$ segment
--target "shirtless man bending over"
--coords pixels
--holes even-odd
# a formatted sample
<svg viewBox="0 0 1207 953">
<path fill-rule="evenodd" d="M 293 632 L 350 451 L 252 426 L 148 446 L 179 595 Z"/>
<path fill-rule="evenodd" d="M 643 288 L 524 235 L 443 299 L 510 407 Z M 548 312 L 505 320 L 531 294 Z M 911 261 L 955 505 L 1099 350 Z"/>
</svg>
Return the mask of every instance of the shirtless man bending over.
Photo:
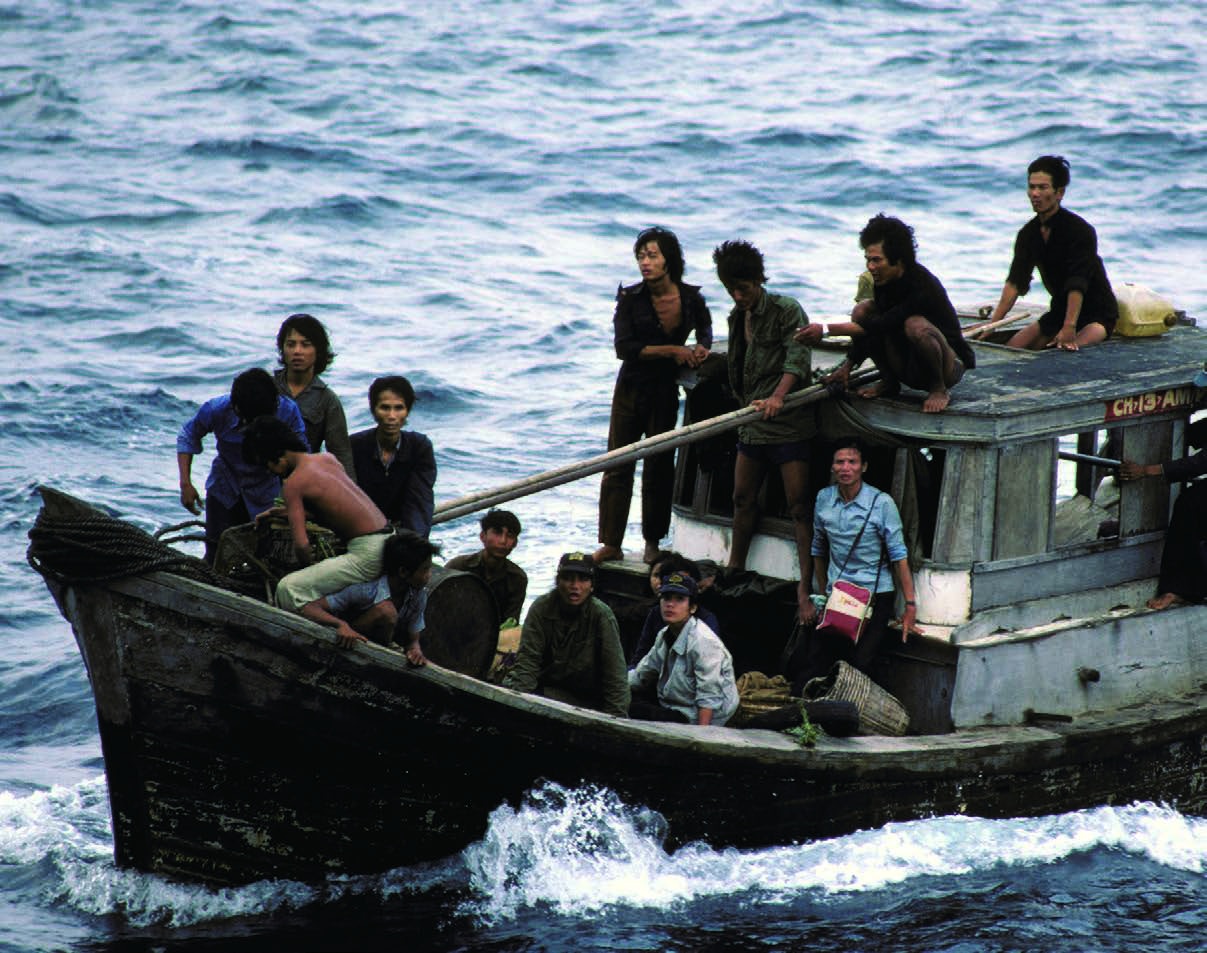
<svg viewBox="0 0 1207 953">
<path fill-rule="evenodd" d="M 328 453 L 311 454 L 295 433 L 274 417 L 259 417 L 251 423 L 244 434 L 243 451 L 246 462 L 261 465 L 283 479 L 284 511 L 289 523 L 295 551 L 305 567 L 283 577 L 278 584 L 276 597 L 278 606 L 335 629 L 344 645 L 363 638 L 346 623 L 322 607 L 322 598 L 353 584 L 377 580 L 382 574 L 382 551 L 392 529 L 383 513 L 346 473 L 336 457 Z M 347 553 L 315 563 L 305 524 L 307 510 L 314 514 L 316 521 L 337 533 L 346 542 Z M 278 508 L 259 515 L 280 513 Z"/>
</svg>

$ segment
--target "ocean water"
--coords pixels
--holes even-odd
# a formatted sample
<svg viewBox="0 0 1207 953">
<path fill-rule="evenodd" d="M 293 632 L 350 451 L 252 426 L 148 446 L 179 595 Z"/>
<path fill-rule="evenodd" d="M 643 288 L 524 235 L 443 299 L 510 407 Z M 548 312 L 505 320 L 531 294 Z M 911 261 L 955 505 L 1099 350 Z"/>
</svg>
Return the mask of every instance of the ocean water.
<svg viewBox="0 0 1207 953">
<path fill-rule="evenodd" d="M 1159 804 L 1131 804 L 1032 820 L 936 818 L 813 843 L 741 853 L 700 844 L 668 855 L 655 817 L 602 791 L 536 790 L 520 809 L 500 807 L 484 840 L 444 862 L 374 876 L 214 890 L 116 869 L 91 693 L 70 632 L 23 556 L 43 482 L 115 508 L 148 530 L 179 521 L 173 436 L 192 410 L 247 366 L 272 366 L 275 329 L 289 312 L 312 311 L 330 328 L 338 355 L 325 379 L 342 396 L 353 428 L 368 426 L 367 382 L 382 372 L 409 375 L 420 396 L 410 422 L 437 446 L 439 502 L 603 451 L 615 361 L 609 323 L 616 284 L 636 280 L 631 241 L 649 223 L 674 227 L 719 324 L 728 310 L 708 257 L 720 240 L 746 237 L 765 252 L 771 288 L 797 296 L 812 316 L 838 315 L 848 307 L 862 261 L 855 235 L 881 209 L 915 225 L 921 257 L 962 306 L 996 301 L 1017 229 L 1028 218 L 1024 166 L 1038 153 L 1064 153 L 1074 169 L 1065 204 L 1094 223 L 1111 280 L 1147 284 L 1203 323 L 1207 318 L 1207 121 L 1202 4 L 1057 0 L 1044 5 L 916 0 L 656 4 L 484 0 L 423 4 L 42 0 L 0 6 L 0 890 L 0 950 L 140 950 L 1202 950 L 1207 929 L 1207 822 Z M 526 527 L 517 554 L 539 593 L 551 580 L 557 553 L 594 544 L 597 476 L 512 505 Z M 437 528 L 449 554 L 474 548 L 477 526 L 472 516 Z"/>
</svg>

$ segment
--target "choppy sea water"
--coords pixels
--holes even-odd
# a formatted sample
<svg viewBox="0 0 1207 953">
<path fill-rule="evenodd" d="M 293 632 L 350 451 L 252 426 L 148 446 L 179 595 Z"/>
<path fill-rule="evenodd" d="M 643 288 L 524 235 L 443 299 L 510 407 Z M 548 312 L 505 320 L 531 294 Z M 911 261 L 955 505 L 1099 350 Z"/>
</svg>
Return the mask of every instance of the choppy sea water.
<svg viewBox="0 0 1207 953">
<path fill-rule="evenodd" d="M 285 314 L 306 309 L 329 326 L 339 355 L 327 376 L 357 428 L 369 425 L 365 387 L 378 373 L 407 373 L 420 395 L 410 423 L 434 439 L 441 501 L 602 451 L 614 368 L 609 317 L 616 284 L 637 279 L 630 248 L 637 229 L 654 222 L 675 228 L 719 323 L 728 309 L 708 257 L 720 240 L 744 236 L 765 251 L 771 288 L 795 295 L 814 316 L 842 313 L 862 264 L 855 236 L 866 218 L 884 209 L 916 226 L 922 259 L 962 305 L 996 300 L 1017 228 L 1026 220 L 1025 164 L 1040 152 L 1061 152 L 1074 166 L 1066 204 L 1095 224 L 1111 280 L 1145 283 L 1207 321 L 1207 108 L 1204 104 L 1204 16 L 1200 3 L 1056 2 L 1040 8 L 989 2 L 668 3 L 645 9 L 615 3 L 533 2 L 218 4 L 95 0 L 0 5 L 0 766 L 0 950 L 631 949 L 1201 950 L 1206 925 L 1205 822 L 1163 805 L 1125 805 L 1030 821 L 938 818 L 816 843 L 740 853 L 699 845 L 668 856 L 652 819 L 604 792 L 541 790 L 519 811 L 501 807 L 485 840 L 440 864 L 312 884 L 268 883 L 220 892 L 115 869 L 91 694 L 72 638 L 23 554 L 43 481 L 121 511 L 149 530 L 179 520 L 173 435 L 198 402 L 226 390 L 239 369 L 273 363 L 273 334 Z M 594 544 L 596 477 L 513 505 L 526 526 L 517 555 L 540 592 L 559 552 Z M 450 554 L 473 548 L 473 517 L 437 529 Z"/>
</svg>

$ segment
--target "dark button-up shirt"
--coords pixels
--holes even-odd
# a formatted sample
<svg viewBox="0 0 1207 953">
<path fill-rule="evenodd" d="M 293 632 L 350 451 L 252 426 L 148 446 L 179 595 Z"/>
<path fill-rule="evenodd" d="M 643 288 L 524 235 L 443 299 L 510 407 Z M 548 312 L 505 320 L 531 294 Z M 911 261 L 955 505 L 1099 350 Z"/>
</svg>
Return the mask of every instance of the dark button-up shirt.
<svg viewBox="0 0 1207 953">
<path fill-rule="evenodd" d="M 711 348 L 713 339 L 711 315 L 698 286 L 679 284 L 682 321 L 669 335 L 659 320 L 647 287 L 642 283 L 618 289 L 613 320 L 615 351 L 622 364 L 618 379 L 627 384 L 637 385 L 677 379 L 679 365 L 671 358 L 643 360 L 638 356 L 645 346 L 684 346 L 690 333 L 694 333 L 696 343 L 705 348 Z"/>
<path fill-rule="evenodd" d="M 867 338 L 878 335 L 890 340 L 890 346 L 902 349 L 909 347 L 904 331 L 905 322 L 912 316 L 924 317 L 940 331 L 967 369 L 975 368 L 975 355 L 963 336 L 956 312 L 941 282 L 924 266 L 916 263 L 906 267 L 903 276 L 874 288 L 874 307 L 863 323 L 865 335 L 854 336 L 848 354 L 852 366 L 858 366 L 869 354 Z"/>
<path fill-rule="evenodd" d="M 424 434 L 402 430 L 394 458 L 387 467 L 382 459 L 375 428 L 355 433 L 350 439 L 357 483 L 391 522 L 414 531 L 424 537 L 429 536 L 434 512 L 434 486 L 437 470 L 432 443 Z"/>
<path fill-rule="evenodd" d="M 291 394 L 285 369 L 280 369 L 273 374 L 279 395 L 293 399 L 298 406 L 305 423 L 307 442 L 311 452 L 318 452 L 323 446 L 338 459 L 351 479 L 356 477 L 344 410 L 338 397 L 319 376 L 315 376 L 307 386 L 297 395 Z"/>
<path fill-rule="evenodd" d="M 1098 254 L 1096 231 L 1084 219 L 1062 207 L 1048 219 L 1049 237 L 1045 243 L 1041 230 L 1042 224 L 1038 216 L 1029 221 L 1017 234 L 1013 257 L 1007 280 L 1023 295 L 1030 289 L 1033 271 L 1038 268 L 1042 282 L 1051 296 L 1050 313 L 1063 320 L 1066 313 L 1068 292 L 1081 291 L 1083 298 L 1081 314 L 1102 322 L 1110 331 L 1118 319 L 1118 305 L 1110 285 L 1102 259 Z"/>
</svg>

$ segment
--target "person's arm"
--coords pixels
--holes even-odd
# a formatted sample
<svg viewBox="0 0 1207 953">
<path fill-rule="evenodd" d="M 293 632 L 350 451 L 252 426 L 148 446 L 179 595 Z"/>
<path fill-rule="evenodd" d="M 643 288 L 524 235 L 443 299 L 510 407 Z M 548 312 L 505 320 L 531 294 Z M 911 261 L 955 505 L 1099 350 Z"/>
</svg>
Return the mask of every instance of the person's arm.
<svg viewBox="0 0 1207 953">
<path fill-rule="evenodd" d="M 326 393 L 323 441 L 325 448 L 337 458 L 349 477 L 355 482 L 356 473 L 344 409 L 340 399 L 328 388 L 324 393 Z"/>
<path fill-rule="evenodd" d="M 180 496 L 181 505 L 194 515 L 199 515 L 201 511 L 200 497 L 191 480 L 191 467 L 194 455 L 190 453 L 177 452 Z"/>
<path fill-rule="evenodd" d="M 401 495 L 399 523 L 425 537 L 430 533 L 434 514 L 434 484 L 437 478 L 437 467 L 432 442 L 423 434 L 412 432 L 408 438 L 404 434 L 404 440 L 410 451 L 410 456 L 406 462 L 409 472 L 409 477 Z"/>
<path fill-rule="evenodd" d="M 1125 460 L 1121 462 L 1119 473 L 1120 477 L 1123 481 L 1133 481 L 1150 477 L 1164 476 L 1164 464 L 1141 464 Z"/>
<path fill-rule="evenodd" d="M 724 661 L 724 651 L 718 639 L 701 638 L 697 632 L 693 663 L 696 685 L 696 693 L 697 725 L 710 725 L 715 710 L 723 706 L 725 698 L 724 681 L 725 676 Z"/>
<path fill-rule="evenodd" d="M 547 636 L 541 611 L 530 611 L 523 625 L 520 646 L 515 662 L 503 680 L 503 686 L 521 692 L 531 692 L 538 687 Z"/>
<path fill-rule="evenodd" d="M 511 564 L 509 571 L 508 602 L 502 609 L 503 618 L 519 620 L 521 616 L 527 588 L 527 577 L 525 572 L 515 564 Z"/>
<path fill-rule="evenodd" d="M 206 402 L 198 410 L 194 416 L 185 422 L 178 434 L 176 444 L 178 468 L 180 499 L 182 506 L 195 515 L 199 515 L 201 511 L 200 495 L 191 480 L 191 468 L 194 456 L 202 451 L 202 437 L 212 431 L 212 415 L 210 402 Z"/>
<path fill-rule="evenodd" d="M 714 343 L 714 334 L 711 313 L 701 292 L 697 289 L 694 293 L 693 309 L 694 317 L 694 332 L 697 349 L 702 349 L 706 358 Z"/>
<path fill-rule="evenodd" d="M 1004 284 L 999 300 L 987 322 L 997 321 L 1006 316 L 1014 306 L 1020 296 L 1019 288 L 1008 279 Z"/>
<path fill-rule="evenodd" d="M 776 316 L 781 345 L 784 349 L 784 360 L 781 377 L 772 393 L 765 398 L 752 401 L 751 406 L 762 411 L 763 419 L 772 419 L 782 411 L 784 399 L 804 380 L 808 380 L 811 374 L 811 350 L 805 341 L 797 339 L 798 328 L 809 323 L 807 316 L 799 303 L 793 299 L 777 298 L 776 302 L 782 302 L 782 308 Z"/>
<path fill-rule="evenodd" d="M 368 641 L 366 637 L 351 627 L 348 622 L 332 614 L 327 600 L 325 597 L 300 607 L 300 614 L 304 617 L 324 626 L 335 628 L 339 647 L 349 650 L 356 641 Z"/>
<path fill-rule="evenodd" d="M 303 494 L 298 484 L 290 485 L 298 476 L 295 470 L 294 476 L 285 481 L 283 491 L 286 515 L 290 527 L 295 553 L 303 566 L 309 565 L 314 561 L 312 550 L 306 529 L 306 515 Z"/>
<path fill-rule="evenodd" d="M 1077 332 L 1077 324 L 1084 299 L 1083 292 L 1076 290 L 1070 290 L 1067 295 L 1066 312 L 1063 325 L 1046 347 L 1064 350 L 1079 350 L 1076 340 Z"/>
<path fill-rule="evenodd" d="M 827 590 L 828 580 L 828 564 L 829 544 L 828 535 L 824 522 L 817 516 L 824 490 L 819 492 L 814 507 L 814 522 L 810 548 L 810 554 L 812 558 L 814 581 L 813 592 L 825 595 Z"/>
<path fill-rule="evenodd" d="M 614 614 L 601 602 L 600 631 L 596 634 L 601 640 L 599 653 L 601 698 L 604 711 L 619 717 L 627 717 L 630 703 L 630 691 L 627 668 L 620 639 L 618 626 Z"/>
<path fill-rule="evenodd" d="M 901 592 L 904 598 L 905 604 L 901 625 L 902 635 L 902 643 L 907 642 L 911 632 L 917 632 L 916 625 L 916 595 L 912 576 L 907 557 L 893 561 L 892 566 L 897 589 Z"/>
<path fill-rule="evenodd" d="M 775 389 L 768 397 L 751 401 L 751 407 L 762 411 L 763 419 L 771 419 L 779 414 L 783 407 L 784 400 L 793 390 L 800 378 L 794 373 L 785 372 L 782 376 Z"/>
<path fill-rule="evenodd" d="M 664 641 L 658 639 L 656 634 L 654 643 L 648 651 L 638 659 L 636 666 L 628 674 L 628 680 L 630 688 L 647 689 L 655 683 L 661 670 L 666 649 Z"/>
<path fill-rule="evenodd" d="M 1164 477 L 1168 483 L 1183 482 L 1194 479 L 1207 473 L 1207 448 L 1189 456 L 1156 464 L 1140 464 L 1125 460 L 1120 465 L 1120 478 L 1125 481 L 1129 481 L 1152 477 Z"/>
<path fill-rule="evenodd" d="M 427 603 L 428 591 L 424 589 L 413 593 L 409 603 L 397 617 L 392 638 L 394 642 L 401 646 L 410 664 L 420 668 L 428 663 L 421 647 L 421 640 L 426 628 L 425 614 Z"/>
</svg>

